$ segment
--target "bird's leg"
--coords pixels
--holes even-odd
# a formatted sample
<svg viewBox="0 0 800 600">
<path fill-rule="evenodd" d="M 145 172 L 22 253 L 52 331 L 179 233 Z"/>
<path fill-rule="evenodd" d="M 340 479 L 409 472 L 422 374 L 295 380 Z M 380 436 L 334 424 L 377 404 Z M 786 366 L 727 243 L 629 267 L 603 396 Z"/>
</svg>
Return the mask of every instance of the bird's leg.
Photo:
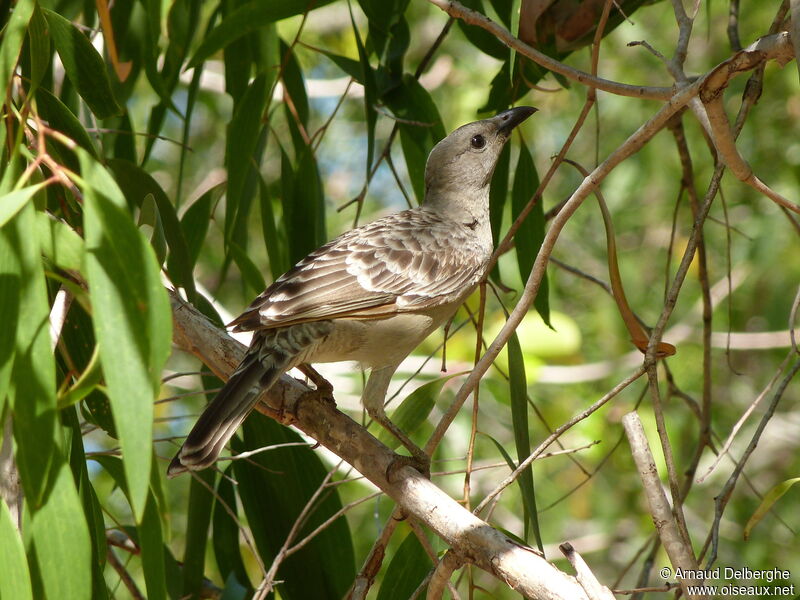
<svg viewBox="0 0 800 600">
<path fill-rule="evenodd" d="M 411 453 L 411 465 L 425 475 L 430 476 L 430 457 L 411 440 L 402 430 L 389 419 L 384 410 L 384 404 L 386 393 L 392 377 L 398 365 L 390 366 L 372 370 L 365 386 L 362 398 L 362 402 L 370 417 L 386 429 L 400 441 Z M 403 463 L 408 464 L 407 457 L 398 456 Z M 391 465 L 387 471 L 394 470 L 395 465 Z"/>
</svg>

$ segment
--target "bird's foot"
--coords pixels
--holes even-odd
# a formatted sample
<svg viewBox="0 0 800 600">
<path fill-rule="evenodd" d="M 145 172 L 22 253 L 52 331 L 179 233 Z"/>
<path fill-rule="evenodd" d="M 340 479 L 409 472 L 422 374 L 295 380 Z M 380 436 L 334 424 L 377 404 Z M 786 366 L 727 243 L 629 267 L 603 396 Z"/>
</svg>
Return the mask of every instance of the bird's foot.
<svg viewBox="0 0 800 600">
<path fill-rule="evenodd" d="M 335 407 L 335 401 L 333 395 L 333 385 L 328 381 L 317 371 L 310 365 L 306 364 L 302 364 L 297 367 L 314 385 L 315 387 L 314 393 L 320 398 L 333 403 Z"/>
</svg>

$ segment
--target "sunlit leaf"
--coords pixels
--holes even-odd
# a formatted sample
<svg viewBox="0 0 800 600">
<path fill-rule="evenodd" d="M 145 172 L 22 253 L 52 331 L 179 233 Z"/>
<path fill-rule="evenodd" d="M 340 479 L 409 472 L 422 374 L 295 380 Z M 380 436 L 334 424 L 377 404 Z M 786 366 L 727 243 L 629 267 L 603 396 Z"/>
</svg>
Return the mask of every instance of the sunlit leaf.
<svg viewBox="0 0 800 600">
<path fill-rule="evenodd" d="M 12 598 L 16 600 L 32 600 L 33 594 L 31 587 L 29 569 L 23 544 L 17 527 L 4 500 L 0 498 L 0 598 Z"/>
<path fill-rule="evenodd" d="M 89 598 L 92 589 L 91 576 L 91 541 L 82 505 L 70 470 L 59 453 L 51 485 L 43 502 L 33 515 L 32 524 L 32 541 L 47 598 Z"/>
<path fill-rule="evenodd" d="M 751 533 L 753 529 L 771 509 L 778 500 L 796 484 L 800 482 L 800 477 L 789 479 L 778 484 L 767 492 L 756 510 L 750 518 L 745 526 L 743 534 L 745 540 L 749 539 Z"/>
<path fill-rule="evenodd" d="M 86 270 L 92 303 L 94 331 L 100 347 L 100 356 L 122 450 L 131 503 L 138 522 L 143 517 L 150 476 L 150 464 L 153 412 L 153 401 L 159 389 L 161 369 L 170 351 L 171 337 L 171 315 L 168 298 L 160 278 L 159 266 L 153 251 L 133 222 L 121 193 L 109 174 L 85 155 L 81 154 L 82 172 L 86 182 L 84 202 L 86 238 Z"/>
</svg>

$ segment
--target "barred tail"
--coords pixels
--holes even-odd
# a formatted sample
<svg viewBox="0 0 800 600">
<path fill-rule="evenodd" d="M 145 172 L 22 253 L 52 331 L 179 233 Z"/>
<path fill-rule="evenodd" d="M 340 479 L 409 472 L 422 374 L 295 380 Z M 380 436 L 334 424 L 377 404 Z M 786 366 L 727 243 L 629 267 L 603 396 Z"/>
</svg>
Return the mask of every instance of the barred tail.
<svg viewBox="0 0 800 600">
<path fill-rule="evenodd" d="M 252 347 L 239 366 L 210 404 L 204 410 L 179 451 L 168 466 L 167 475 L 173 477 L 189 470 L 198 470 L 211 466 L 217 459 L 223 448 L 253 408 L 261 392 L 271 387 L 288 367 L 293 357 L 281 351 L 269 352 L 266 356 Z"/>
</svg>

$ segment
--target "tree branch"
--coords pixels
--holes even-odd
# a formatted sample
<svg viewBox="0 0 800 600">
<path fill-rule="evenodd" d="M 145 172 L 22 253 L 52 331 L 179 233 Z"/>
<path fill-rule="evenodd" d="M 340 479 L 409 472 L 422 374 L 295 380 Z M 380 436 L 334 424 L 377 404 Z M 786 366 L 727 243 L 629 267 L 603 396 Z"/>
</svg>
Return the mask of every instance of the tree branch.
<svg viewBox="0 0 800 600">
<path fill-rule="evenodd" d="M 529 598 L 545 600 L 586 600 L 586 595 L 574 577 L 560 571 L 530 548 L 515 542 L 468 511 L 413 468 L 406 466 L 397 467 L 397 456 L 362 427 L 300 381 L 285 375 L 260 400 L 257 410 L 286 424 L 290 423 L 345 460 L 394 500 L 398 506 L 424 523 L 453 548 L 458 556 L 488 572 Z M 178 347 L 197 356 L 219 377 L 226 379 L 244 355 L 245 347 L 231 338 L 173 292 L 171 297 L 174 325 L 173 341 Z"/>
</svg>

